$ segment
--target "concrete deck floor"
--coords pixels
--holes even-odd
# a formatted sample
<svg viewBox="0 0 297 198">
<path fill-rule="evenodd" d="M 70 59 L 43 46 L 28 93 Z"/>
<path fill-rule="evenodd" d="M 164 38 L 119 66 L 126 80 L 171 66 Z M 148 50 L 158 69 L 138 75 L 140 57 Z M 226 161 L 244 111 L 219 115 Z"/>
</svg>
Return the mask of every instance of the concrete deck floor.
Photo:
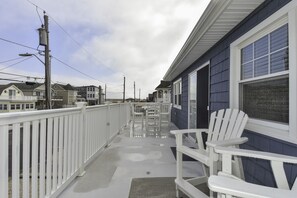
<svg viewBox="0 0 297 198">
<path fill-rule="evenodd" d="M 123 130 L 102 153 L 99 157 L 92 162 L 86 169 L 86 174 L 82 177 L 77 177 L 66 190 L 65 189 L 59 197 L 62 198 L 96 198 L 100 197 L 109 198 L 122 198 L 129 197 L 130 186 L 132 178 L 157 177 L 176 177 L 176 161 L 170 147 L 175 147 L 175 137 L 169 133 L 169 128 L 165 126 L 162 129 L 160 133 L 147 132 L 138 125 L 136 125 L 134 131 L 130 125 Z M 200 163 L 191 161 L 184 162 L 184 177 L 192 177 L 202 175 L 202 169 Z M 186 142 L 189 146 L 193 146 L 191 142 Z M 173 126 L 171 129 L 177 128 Z"/>
</svg>

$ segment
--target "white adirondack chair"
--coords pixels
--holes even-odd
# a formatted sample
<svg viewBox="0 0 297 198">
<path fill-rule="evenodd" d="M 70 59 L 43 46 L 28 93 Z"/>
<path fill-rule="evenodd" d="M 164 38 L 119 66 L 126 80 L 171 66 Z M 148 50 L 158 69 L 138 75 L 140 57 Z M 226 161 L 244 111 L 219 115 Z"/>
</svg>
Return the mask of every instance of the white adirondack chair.
<svg viewBox="0 0 297 198">
<path fill-rule="evenodd" d="M 170 127 L 171 119 L 171 112 L 172 104 L 170 103 L 161 103 L 160 106 L 160 125 L 165 124 L 169 127 Z"/>
<path fill-rule="evenodd" d="M 186 194 L 190 197 L 195 197 L 199 198 L 205 196 L 203 193 L 193 186 L 195 186 L 207 182 L 208 175 L 212 175 L 217 173 L 217 170 L 220 165 L 219 159 L 213 150 L 215 146 L 235 146 L 246 142 L 248 138 L 240 138 L 249 117 L 243 112 L 236 109 L 222 109 L 217 112 L 213 112 L 210 117 L 209 129 L 192 129 L 174 130 L 170 132 L 176 136 L 177 152 L 177 176 L 175 181 L 177 190 L 176 192 L 176 196 L 179 197 L 179 190 L 183 191 Z M 182 154 L 187 155 L 201 162 L 204 166 L 204 176 L 197 178 L 187 180 L 183 179 L 182 172 Z M 198 149 L 193 149 L 183 145 L 183 134 L 194 133 L 195 132 L 198 144 Z M 202 137 L 202 132 L 206 132 L 208 135 L 206 144 L 206 148 L 204 148 Z M 206 173 L 206 168 L 209 168 L 209 174 Z M 213 193 L 210 191 L 210 197 L 213 197 Z"/>
<path fill-rule="evenodd" d="M 134 131 L 135 122 L 141 122 L 142 126 L 142 130 L 143 129 L 144 123 L 144 114 L 143 109 L 141 105 L 131 103 L 133 104 L 131 104 L 132 118 L 132 123 L 133 129 Z"/>
<path fill-rule="evenodd" d="M 297 157 L 295 157 L 277 154 L 264 152 L 247 150 L 242 149 L 230 148 L 218 147 L 214 149 L 216 153 L 222 154 L 223 163 L 222 172 L 219 173 L 219 177 L 214 175 L 209 178 L 208 185 L 211 190 L 219 193 L 219 195 L 224 196 L 228 198 L 236 197 L 249 198 L 297 198 L 297 181 L 296 177 L 292 188 L 290 189 L 285 173 L 284 168 L 284 163 L 297 164 Z M 276 182 L 277 188 L 268 187 L 254 184 L 248 183 L 233 176 L 230 171 L 232 169 L 232 165 L 231 161 L 233 156 L 240 156 L 253 158 L 266 160 L 270 161 L 271 166 Z"/>
</svg>

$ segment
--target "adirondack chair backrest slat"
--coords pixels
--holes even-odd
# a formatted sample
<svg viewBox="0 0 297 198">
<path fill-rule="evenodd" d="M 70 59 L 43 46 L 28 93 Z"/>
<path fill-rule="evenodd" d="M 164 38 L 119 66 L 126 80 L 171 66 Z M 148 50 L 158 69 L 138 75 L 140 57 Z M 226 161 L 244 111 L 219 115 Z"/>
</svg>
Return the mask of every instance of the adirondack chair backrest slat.
<svg viewBox="0 0 297 198">
<path fill-rule="evenodd" d="M 240 137 L 241 136 L 244 129 L 244 127 L 248 119 L 247 115 L 241 111 L 237 109 L 227 109 L 225 110 L 223 109 L 216 112 L 213 112 L 210 117 L 209 132 L 208 136 L 207 141 L 213 141 L 222 140 Z"/>
<path fill-rule="evenodd" d="M 224 110 L 219 110 L 217 115 L 216 117 L 214 130 L 211 132 L 212 134 L 211 140 L 217 140 L 219 135 L 220 132 L 221 134 L 221 127 L 223 119 L 224 114 Z"/>
<path fill-rule="evenodd" d="M 227 131 L 225 135 L 225 139 L 230 138 L 234 128 L 235 123 L 236 123 L 239 110 L 237 109 L 233 109 L 231 114 L 229 123 Z"/>
<path fill-rule="evenodd" d="M 225 139 L 225 135 L 227 130 L 227 126 L 228 127 L 231 114 L 231 109 L 227 109 L 225 112 L 225 113 L 222 126 L 221 129 L 221 131 L 219 135 L 218 140 L 223 140 Z"/>
</svg>

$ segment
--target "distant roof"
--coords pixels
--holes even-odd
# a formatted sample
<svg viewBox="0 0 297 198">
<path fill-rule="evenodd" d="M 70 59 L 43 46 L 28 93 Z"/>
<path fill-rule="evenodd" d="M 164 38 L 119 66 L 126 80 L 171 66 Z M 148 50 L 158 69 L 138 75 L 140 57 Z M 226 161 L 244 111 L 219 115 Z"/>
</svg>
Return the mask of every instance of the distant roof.
<svg viewBox="0 0 297 198">
<path fill-rule="evenodd" d="M 155 89 L 169 88 L 171 87 L 171 82 L 169 81 L 165 81 L 161 80 L 161 82 Z"/>
<path fill-rule="evenodd" d="M 14 85 L 19 89 L 22 91 L 26 91 L 33 90 L 41 85 L 40 83 L 29 84 L 23 83 L 11 83 L 4 85 L 0 85 L 0 92 L 1 94 L 3 90 L 13 85 Z"/>
</svg>

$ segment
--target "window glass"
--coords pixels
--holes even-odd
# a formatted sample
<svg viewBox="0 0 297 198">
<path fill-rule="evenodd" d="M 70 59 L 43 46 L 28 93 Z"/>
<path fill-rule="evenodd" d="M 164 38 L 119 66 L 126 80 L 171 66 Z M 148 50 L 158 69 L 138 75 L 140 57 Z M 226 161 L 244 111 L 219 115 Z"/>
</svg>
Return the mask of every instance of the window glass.
<svg viewBox="0 0 297 198">
<path fill-rule="evenodd" d="M 269 34 L 261 38 L 241 49 L 241 78 L 242 80 L 256 77 L 263 76 L 274 73 L 284 71 L 289 69 L 288 60 L 288 25 L 286 24 L 275 30 Z"/>
<path fill-rule="evenodd" d="M 11 104 L 11 110 L 15 110 L 15 104 Z"/>
<path fill-rule="evenodd" d="M 258 82 L 246 84 L 242 85 L 243 94 L 242 99 L 242 105 L 241 109 L 246 113 L 252 118 L 274 121 L 284 123 L 289 123 L 289 78 L 284 78 L 282 79 L 274 79 L 262 82 Z"/>
<path fill-rule="evenodd" d="M 7 104 L 4 104 L 3 106 L 3 110 L 7 110 Z"/>
</svg>

